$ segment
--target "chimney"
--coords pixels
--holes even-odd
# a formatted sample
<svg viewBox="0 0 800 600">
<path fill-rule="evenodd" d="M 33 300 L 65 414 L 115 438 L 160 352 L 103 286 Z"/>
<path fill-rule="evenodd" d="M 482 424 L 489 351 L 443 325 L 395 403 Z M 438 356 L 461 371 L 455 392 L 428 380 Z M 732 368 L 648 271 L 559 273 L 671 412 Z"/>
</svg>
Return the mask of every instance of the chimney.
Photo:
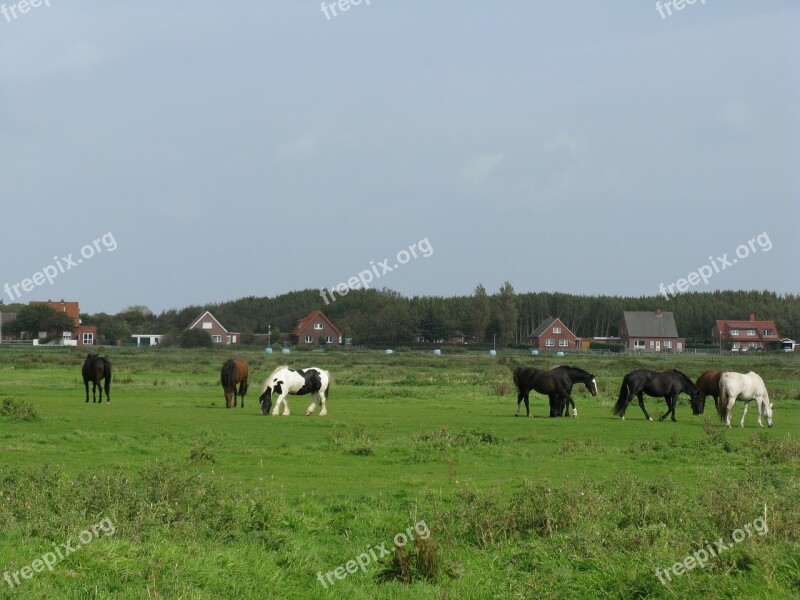
<svg viewBox="0 0 800 600">
<path fill-rule="evenodd" d="M 750 322 L 754 322 L 755 321 L 755 317 L 754 313 L 751 313 L 749 318 Z"/>
</svg>

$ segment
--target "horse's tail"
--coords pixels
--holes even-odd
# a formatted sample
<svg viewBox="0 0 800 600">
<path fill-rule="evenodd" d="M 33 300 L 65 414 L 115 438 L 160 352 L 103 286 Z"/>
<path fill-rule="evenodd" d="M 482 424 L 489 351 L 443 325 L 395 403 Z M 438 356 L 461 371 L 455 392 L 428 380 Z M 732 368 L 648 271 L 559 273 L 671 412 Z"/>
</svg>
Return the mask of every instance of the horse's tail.
<svg viewBox="0 0 800 600">
<path fill-rule="evenodd" d="M 229 360 L 224 363 L 221 374 L 221 383 L 224 389 L 227 390 L 231 389 L 235 384 L 236 365 L 233 360 Z"/>
<path fill-rule="evenodd" d="M 522 372 L 522 367 L 516 367 L 513 371 L 513 380 L 518 392 L 521 392 L 520 376 Z"/>
<path fill-rule="evenodd" d="M 627 398 L 628 394 L 628 379 L 627 374 L 622 383 L 618 399 L 615 404 L 612 410 L 613 414 L 617 416 L 623 416 L 625 409 L 625 402 Z"/>
<path fill-rule="evenodd" d="M 726 422 L 728 417 L 728 408 L 729 396 L 727 386 L 722 378 L 720 378 L 720 392 L 718 400 L 716 402 L 717 411 L 721 421 Z"/>
<path fill-rule="evenodd" d="M 108 398 L 112 376 L 112 370 L 111 363 L 110 359 L 106 356 L 103 360 L 104 364 L 104 377 L 105 381 L 104 384 L 106 395 Z"/>
</svg>

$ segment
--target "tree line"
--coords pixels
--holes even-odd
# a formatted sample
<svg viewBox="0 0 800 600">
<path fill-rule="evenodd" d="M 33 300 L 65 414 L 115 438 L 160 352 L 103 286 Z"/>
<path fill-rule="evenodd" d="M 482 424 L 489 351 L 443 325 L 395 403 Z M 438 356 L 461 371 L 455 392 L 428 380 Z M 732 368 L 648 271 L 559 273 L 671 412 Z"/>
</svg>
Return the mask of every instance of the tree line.
<svg viewBox="0 0 800 600">
<path fill-rule="evenodd" d="M 391 290 L 359 289 L 326 304 L 317 290 L 294 291 L 274 297 L 248 297 L 216 304 L 191 306 L 155 314 L 143 306 L 130 307 L 114 315 L 103 313 L 81 315 L 83 324 L 97 326 L 100 343 L 130 342 L 132 333 L 165 333 L 167 343 L 179 343 L 184 330 L 205 310 L 210 310 L 228 330 L 242 333 L 244 342 L 252 341 L 254 334 L 272 332 L 272 341 L 293 329 L 299 319 L 316 310 L 322 310 L 355 344 L 408 344 L 418 340 L 433 342 L 460 335 L 477 344 L 491 343 L 495 338 L 500 346 L 518 344 L 549 316 L 558 317 L 578 337 L 616 336 L 623 311 L 653 311 L 659 309 L 674 313 L 679 334 L 696 346 L 710 343 L 711 329 L 717 319 L 747 319 L 754 313 L 758 319 L 773 320 L 781 336 L 800 339 L 800 296 L 792 294 L 781 295 L 768 291 L 723 291 L 687 293 L 666 299 L 662 296 L 629 297 L 539 292 L 516 293 L 511 283 L 506 282 L 498 291 L 490 293 L 480 284 L 470 296 L 404 296 Z M 24 325 L 34 332 L 40 324 L 33 325 L 21 307 Z M 13 323 L 4 325 L 4 333 L 21 327 Z"/>
</svg>

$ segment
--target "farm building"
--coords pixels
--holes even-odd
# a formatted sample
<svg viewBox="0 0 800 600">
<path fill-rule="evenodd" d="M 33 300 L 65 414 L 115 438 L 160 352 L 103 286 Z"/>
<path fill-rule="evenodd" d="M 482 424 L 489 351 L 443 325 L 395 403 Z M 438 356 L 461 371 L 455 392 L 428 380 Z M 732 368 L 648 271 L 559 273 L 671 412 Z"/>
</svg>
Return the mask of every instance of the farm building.
<svg viewBox="0 0 800 600">
<path fill-rule="evenodd" d="M 581 350 L 581 341 L 558 317 L 549 317 L 536 328 L 530 335 L 523 338 L 523 342 L 531 344 L 533 348 L 541 350 Z"/>
<path fill-rule="evenodd" d="M 325 344 L 337 345 L 342 344 L 342 333 L 331 320 L 320 311 L 318 310 L 311 313 L 298 321 L 296 327 L 288 336 L 288 341 L 294 344 L 299 344 L 299 343 L 316 345 Z"/>
<path fill-rule="evenodd" d="M 196 319 L 186 330 L 198 329 L 206 332 L 211 336 L 212 340 L 215 344 L 222 344 L 226 345 L 239 344 L 241 339 L 241 334 L 237 332 L 229 332 L 210 311 L 206 311 Z"/>
<path fill-rule="evenodd" d="M 91 346 L 97 344 L 97 326 L 86 326 L 81 324 L 79 306 L 79 302 L 75 301 L 53 301 L 49 300 L 45 302 L 37 301 L 30 301 L 28 305 L 42 304 L 46 304 L 58 312 L 64 313 L 74 322 L 74 327 L 69 331 L 63 331 L 61 340 L 57 345 L 72 346 Z M 39 338 L 52 337 L 55 332 L 39 332 Z"/>
<path fill-rule="evenodd" d="M 619 327 L 619 337 L 627 350 L 646 352 L 659 352 L 663 351 L 672 352 L 682 352 L 685 347 L 685 338 L 679 337 L 673 313 L 656 310 L 655 312 L 647 311 L 624 311 Z"/>
<path fill-rule="evenodd" d="M 162 341 L 165 336 L 162 334 L 132 334 L 131 337 L 134 340 L 137 347 L 141 347 L 158 346 Z"/>
<path fill-rule="evenodd" d="M 711 331 L 712 341 L 721 347 L 735 351 L 740 351 L 756 349 L 773 349 L 779 347 L 781 339 L 774 322 L 769 320 L 756 321 L 755 314 L 750 314 L 749 320 L 717 320 Z"/>
</svg>

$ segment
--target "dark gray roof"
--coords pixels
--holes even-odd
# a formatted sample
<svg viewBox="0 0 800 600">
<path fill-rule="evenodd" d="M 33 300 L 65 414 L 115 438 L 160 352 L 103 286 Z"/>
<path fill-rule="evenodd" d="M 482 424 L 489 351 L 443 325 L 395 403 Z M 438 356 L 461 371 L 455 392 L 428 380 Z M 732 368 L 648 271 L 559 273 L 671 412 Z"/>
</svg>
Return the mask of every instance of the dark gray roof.
<svg viewBox="0 0 800 600">
<path fill-rule="evenodd" d="M 670 337 L 677 338 L 679 337 L 673 314 L 670 312 L 662 312 L 659 316 L 656 312 L 646 311 L 624 311 L 624 319 L 629 337 Z"/>
<path fill-rule="evenodd" d="M 536 337 L 540 336 L 559 319 L 555 317 L 550 317 L 543 322 L 531 333 L 529 337 Z"/>
</svg>

